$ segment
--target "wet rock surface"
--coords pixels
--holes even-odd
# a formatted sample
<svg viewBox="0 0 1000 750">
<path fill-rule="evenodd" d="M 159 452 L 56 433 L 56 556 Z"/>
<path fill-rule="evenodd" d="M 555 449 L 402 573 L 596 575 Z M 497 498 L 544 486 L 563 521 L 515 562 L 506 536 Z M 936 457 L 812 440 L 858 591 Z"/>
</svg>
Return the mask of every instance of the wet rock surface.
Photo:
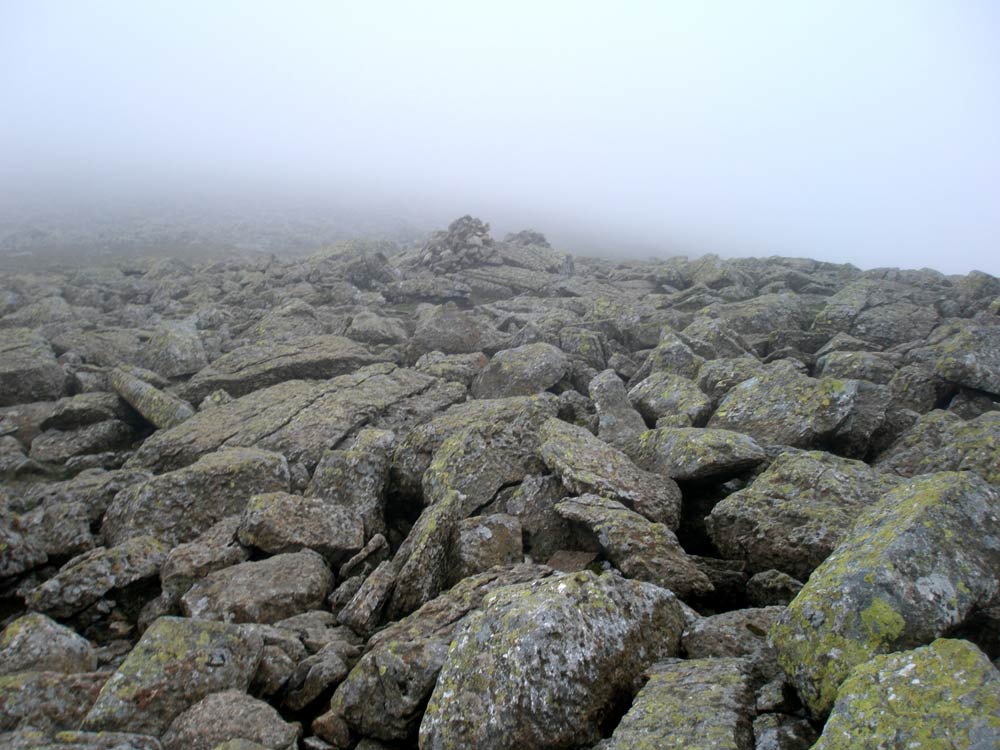
<svg viewBox="0 0 1000 750">
<path fill-rule="evenodd" d="M 106 256 L 94 267 L 51 266 L 0 278 L 0 747 L 90 750 L 399 750 L 449 748 L 723 748 L 769 750 L 882 746 L 973 748 L 997 746 L 1000 604 L 1000 281 L 982 273 L 957 276 L 780 258 L 625 260 L 574 258 L 529 229 L 497 239 L 485 222 L 466 216 L 420 243 L 352 242 L 306 256 L 247 254 L 194 261 Z"/>
</svg>

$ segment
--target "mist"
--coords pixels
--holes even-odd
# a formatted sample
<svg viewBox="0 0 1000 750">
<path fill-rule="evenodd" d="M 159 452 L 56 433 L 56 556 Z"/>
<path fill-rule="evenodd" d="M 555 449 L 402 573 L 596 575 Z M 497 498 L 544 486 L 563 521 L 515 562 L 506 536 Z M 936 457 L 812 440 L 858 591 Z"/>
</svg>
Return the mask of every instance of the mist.
<svg viewBox="0 0 1000 750">
<path fill-rule="evenodd" d="M 503 229 L 535 227 L 565 249 L 612 255 L 787 255 L 874 266 L 930 267 L 953 274 L 978 269 L 1000 275 L 1000 9 L 989 0 L 869 2 L 508 2 L 490 5 L 459 2 L 92 2 L 0 0 L 0 218 L 61 211 L 95 215 L 166 210 L 349 213 L 375 225 L 405 222 L 428 230 L 470 212 Z"/>
</svg>

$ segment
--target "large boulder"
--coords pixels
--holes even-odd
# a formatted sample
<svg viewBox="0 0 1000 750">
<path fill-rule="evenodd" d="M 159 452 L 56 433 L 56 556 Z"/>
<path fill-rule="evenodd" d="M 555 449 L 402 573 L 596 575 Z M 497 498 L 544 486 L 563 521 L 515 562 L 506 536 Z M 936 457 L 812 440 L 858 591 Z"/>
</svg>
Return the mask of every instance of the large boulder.
<svg viewBox="0 0 1000 750">
<path fill-rule="evenodd" d="M 995 324 L 975 324 L 970 321 L 962 321 L 943 327 L 935 331 L 929 342 L 929 354 L 933 361 L 934 369 L 939 376 L 961 386 L 1000 395 L 1000 327 Z"/>
<path fill-rule="evenodd" d="M 853 526 L 859 514 L 880 500 L 882 496 L 898 483 L 898 478 L 875 470 L 862 462 L 839 457 L 819 451 L 788 451 L 781 454 L 749 487 L 731 494 L 715 505 L 706 519 L 707 532 L 725 558 L 744 560 L 752 573 L 776 569 L 803 580 L 833 551 Z"/>
<path fill-rule="evenodd" d="M 107 672 L 91 672 L 72 674 L 49 671 L 29 671 L 0 676 L 0 732 L 24 728 L 32 728 L 51 732 L 76 729 L 93 704 L 108 679 Z M 4 736 L 0 733 L 1 744 Z"/>
<path fill-rule="evenodd" d="M 0 407 L 37 401 L 56 400 L 66 392 L 66 376 L 51 347 L 44 338 L 27 328 L 11 328 L 4 330 L 0 329 Z"/>
<path fill-rule="evenodd" d="M 240 396 L 287 380 L 304 379 L 327 379 L 353 372 L 364 366 L 380 361 L 386 361 L 386 357 L 373 354 L 364 346 L 348 338 L 337 336 L 305 336 L 289 343 L 267 341 L 245 345 L 222 356 L 200 371 L 182 388 L 181 395 L 187 400 L 196 403 L 216 389 L 224 389 L 232 396 Z"/>
<path fill-rule="evenodd" d="M 567 498 L 555 506 L 557 512 L 566 519 L 583 525 L 594 533 L 605 555 L 626 577 L 652 583 L 672 591 L 680 597 L 705 594 L 713 590 L 713 584 L 685 552 L 674 533 L 663 524 L 652 522 L 618 502 L 594 495 L 585 495 L 577 498 Z"/>
<path fill-rule="evenodd" d="M 68 628 L 39 613 L 29 613 L 14 620 L 0 634 L 0 675 L 28 671 L 75 673 L 94 671 L 97 666 L 97 655 L 89 641 Z"/>
<path fill-rule="evenodd" d="M 144 366 L 166 378 L 174 378 L 193 374 L 208 366 L 208 357 L 201 338 L 192 319 L 181 321 L 172 321 L 163 323 L 155 329 L 149 339 L 142 348 L 141 355 Z"/>
<path fill-rule="evenodd" d="M 649 678 L 616 728 L 610 738 L 596 745 L 593 750 L 630 750 L 647 747 L 665 750 L 753 750 L 755 746 L 752 722 L 754 711 L 753 681 L 749 664 L 735 657 L 687 660 L 669 659 L 654 665 L 647 670 Z"/>
<path fill-rule="evenodd" d="M 600 738 L 600 724 L 621 696 L 631 691 L 638 676 L 650 663 L 676 653 L 684 619 L 678 601 L 668 592 L 653 585 L 606 575 L 583 572 L 561 575 L 539 581 L 507 587 L 489 595 L 480 611 L 470 616 L 455 636 L 420 726 L 420 746 L 426 750 L 457 747 L 502 748 L 544 747 L 566 748 L 592 744 Z"/>
<path fill-rule="evenodd" d="M 567 375 L 570 365 L 568 355 L 549 343 L 535 343 L 501 351 L 495 354 L 472 385 L 471 392 L 474 397 L 488 399 L 515 396 L 526 396 L 552 388 Z"/>
<path fill-rule="evenodd" d="M 633 441 L 646 430 L 646 425 L 642 417 L 634 408 L 628 398 L 628 394 L 622 381 L 614 370 L 608 369 L 600 373 L 591 380 L 588 387 L 589 394 L 598 416 L 598 436 L 605 442 L 625 452 Z"/>
<path fill-rule="evenodd" d="M 259 634 L 235 625 L 162 616 L 152 624 L 104 686 L 82 724 L 84 730 L 133 732 L 160 736 L 167 730 L 175 718 L 210 694 L 230 689 L 246 691 L 261 659 L 263 641 Z"/>
<path fill-rule="evenodd" d="M 647 472 L 639 468 L 624 454 L 603 442 L 584 429 L 556 419 L 551 419 L 542 424 L 540 455 L 547 466 L 560 477 L 565 487 L 573 494 L 594 494 L 618 501 L 652 521 L 676 529 L 680 521 L 681 494 L 674 480 Z"/>
<path fill-rule="evenodd" d="M 647 422 L 665 426 L 685 427 L 692 426 L 702 426 L 711 414 L 712 406 L 708 397 L 689 379 L 662 371 L 656 371 L 630 389 L 628 393 L 630 401 Z"/>
<path fill-rule="evenodd" d="M 333 575 L 320 555 L 308 549 L 294 553 L 281 554 L 258 561 L 248 561 L 212 572 L 196 583 L 181 598 L 181 607 L 186 615 L 193 618 L 242 623 L 271 623 L 320 607 L 333 585 Z"/>
<path fill-rule="evenodd" d="M 207 455 L 190 466 L 153 477 L 146 481 L 123 490 L 116 495 L 104 517 L 102 532 L 107 540 L 116 543 L 138 535 L 152 534 L 173 544 L 189 541 L 225 517 L 241 513 L 252 496 L 262 493 L 288 490 L 290 481 L 288 464 L 281 454 L 250 448 L 221 450 Z"/>
<path fill-rule="evenodd" d="M 709 427 L 727 429 L 748 434 L 762 445 L 782 445 L 801 448 L 823 448 L 848 457 L 863 458 L 870 449 L 871 439 L 884 422 L 890 395 L 885 387 L 857 380 L 813 379 L 782 363 L 775 363 L 762 375 L 753 377 L 734 386 L 724 398 L 708 423 Z"/>
<path fill-rule="evenodd" d="M 902 483 L 859 517 L 856 525 L 827 560 L 816 569 L 770 634 L 780 662 L 811 713 L 821 717 L 831 710 L 838 690 L 853 668 L 880 654 L 922 645 L 960 626 L 977 607 L 984 606 L 1000 591 L 1000 493 L 974 474 L 944 472 L 922 476 Z"/>
<path fill-rule="evenodd" d="M 191 404 L 171 394 L 157 388 L 151 384 L 120 368 L 116 368 L 109 374 L 109 383 L 118 395 L 127 402 L 148 421 L 159 429 L 166 429 L 177 426 L 194 415 L 195 411 Z"/>
<path fill-rule="evenodd" d="M 243 512 L 237 535 L 242 545 L 273 554 L 310 549 L 321 554 L 332 564 L 341 562 L 361 550 L 364 545 L 364 528 L 361 520 L 345 506 L 334 505 L 318 498 L 308 498 L 283 492 L 259 494 L 250 499 Z"/>
<path fill-rule="evenodd" d="M 639 467 L 678 480 L 724 480 L 748 471 L 764 461 L 768 455 L 750 436 L 728 430 L 717 429 L 666 427 L 643 432 L 626 450 Z"/>
<path fill-rule="evenodd" d="M 212 750 L 224 741 L 236 739 L 248 740 L 267 750 L 294 750 L 299 732 L 298 725 L 286 722 L 276 710 L 267 703 L 252 697 L 239 690 L 231 689 L 210 694 L 175 718 L 163 738 L 163 750 Z"/>
</svg>

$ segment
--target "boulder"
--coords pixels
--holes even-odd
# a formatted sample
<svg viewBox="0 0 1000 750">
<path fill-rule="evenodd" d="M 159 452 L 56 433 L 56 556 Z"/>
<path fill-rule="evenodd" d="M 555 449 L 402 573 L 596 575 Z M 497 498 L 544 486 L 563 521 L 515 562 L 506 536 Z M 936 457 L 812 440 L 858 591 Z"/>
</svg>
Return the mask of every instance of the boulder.
<svg viewBox="0 0 1000 750">
<path fill-rule="evenodd" d="M 975 324 L 970 321 L 961 321 L 937 330 L 931 338 L 931 351 L 936 357 L 933 363 L 935 371 L 942 378 L 961 386 L 1000 395 L 1000 327 L 994 324 Z"/>
<path fill-rule="evenodd" d="M 235 739 L 241 739 L 253 742 L 269 750 L 295 750 L 300 729 L 298 725 L 285 722 L 279 713 L 267 703 L 254 698 L 239 690 L 231 689 L 210 694 L 175 718 L 162 738 L 163 750 L 212 750 L 220 743 Z"/>
<path fill-rule="evenodd" d="M 585 495 L 577 498 L 567 498 L 555 506 L 557 512 L 566 519 L 583 525 L 594 533 L 605 555 L 626 577 L 648 582 L 670 590 L 681 598 L 705 594 L 713 590 L 712 583 L 687 555 L 672 531 L 662 523 L 653 523 L 618 502 L 594 495 Z"/>
<path fill-rule="evenodd" d="M 642 433 L 626 450 L 638 466 L 649 471 L 682 481 L 713 479 L 719 481 L 733 477 L 752 469 L 766 459 L 767 453 L 749 436 L 728 430 L 717 429 L 664 427 Z"/>
<path fill-rule="evenodd" d="M 1000 590 L 1000 493 L 974 474 L 942 472 L 903 482 L 858 518 L 856 525 L 827 560 L 813 574 L 770 633 L 781 664 L 809 710 L 816 716 L 826 715 L 832 707 L 839 687 L 854 667 L 880 654 L 922 645 L 960 626 L 976 608 L 987 604 Z"/>
<path fill-rule="evenodd" d="M 702 426 L 711 414 L 712 406 L 708 397 L 689 379 L 662 371 L 656 371 L 630 389 L 627 395 L 635 408 L 647 422 L 663 426 L 687 427 L 692 426 Z"/>
<path fill-rule="evenodd" d="M 0 634 L 0 675 L 26 671 L 76 673 L 94 671 L 97 667 L 97 655 L 90 642 L 70 629 L 41 614 L 29 613 L 14 620 Z"/>
<path fill-rule="evenodd" d="M 676 652 L 683 621 L 680 605 L 670 593 L 653 585 L 584 571 L 506 587 L 485 598 L 482 610 L 470 615 L 454 637 L 420 726 L 420 746 L 426 750 L 457 747 L 500 748 L 542 747 L 559 748 L 592 744 L 600 738 L 600 723 L 648 665 Z"/>
<path fill-rule="evenodd" d="M 127 447 L 135 437 L 135 432 L 131 426 L 120 420 L 112 419 L 69 430 L 47 430 L 32 440 L 29 457 L 35 461 L 54 464 L 63 464 L 76 457 L 102 453 Z"/>
<path fill-rule="evenodd" d="M 890 736 L 897 747 L 986 748 L 1000 746 L 1000 673 L 976 646 L 964 640 L 939 639 L 926 646 L 903 652 L 877 656 L 857 666 L 840 687 L 832 712 L 817 743 L 813 747 L 817 750 L 835 750 L 882 746 Z"/>
<path fill-rule="evenodd" d="M 555 346 L 545 343 L 535 343 L 500 351 L 494 355 L 472 384 L 471 393 L 474 398 L 490 399 L 517 396 L 527 396 L 552 388 L 569 373 L 569 360 L 567 355 Z"/>
<path fill-rule="evenodd" d="M 179 425 L 194 415 L 195 411 L 191 404 L 171 394 L 157 388 L 151 384 L 120 368 L 114 368 L 109 375 L 109 383 L 118 395 L 127 402 L 149 422 L 158 429 L 167 429 Z"/>
<path fill-rule="evenodd" d="M 237 535 L 241 544 L 272 554 L 310 549 L 321 554 L 331 564 L 342 562 L 364 547 L 364 530 L 362 522 L 347 506 L 333 505 L 321 499 L 304 497 L 283 492 L 256 495 L 250 499 L 243 511 Z"/>
<path fill-rule="evenodd" d="M 598 416 L 598 438 L 620 450 L 627 452 L 633 441 L 646 430 L 646 425 L 642 417 L 633 407 L 623 383 L 614 370 L 608 369 L 598 374 L 589 383 L 589 394 Z"/>
<path fill-rule="evenodd" d="M 158 326 L 144 345 L 141 351 L 142 365 L 166 378 L 174 378 L 193 374 L 208 366 L 208 358 L 202 341 L 193 320 L 165 322 Z"/>
<path fill-rule="evenodd" d="M 91 672 L 71 674 L 49 671 L 29 671 L 0 676 L 0 733 L 21 728 L 31 728 L 50 732 L 76 729 L 93 704 L 108 679 L 108 674 L 104 672 Z"/>
<path fill-rule="evenodd" d="M 487 570 L 495 565 L 509 565 L 523 562 L 522 531 L 520 523 L 516 517 L 505 514 L 491 514 L 464 519 L 459 523 L 455 551 L 454 571 L 451 578 L 455 582 Z"/>
<path fill-rule="evenodd" d="M 241 517 L 235 515 L 224 518 L 191 541 L 173 547 L 167 555 L 160 569 L 161 586 L 164 593 L 172 597 L 178 597 L 183 594 L 197 581 L 214 571 L 236 565 L 248 559 L 250 552 L 239 544 L 236 535 L 241 523 Z"/>
<path fill-rule="evenodd" d="M 746 488 L 731 494 L 715 505 L 706 519 L 706 528 L 712 541 L 725 558 L 744 560 L 753 574 L 775 568 L 803 581 L 836 548 L 853 526 L 859 514 L 879 501 L 881 497 L 899 482 L 897 478 L 877 471 L 862 462 L 842 458 L 818 451 L 807 452 L 789 451 L 778 456 L 771 465 Z"/>
<path fill-rule="evenodd" d="M 49 343 L 41 336 L 27 328 L 0 329 L 0 407 L 37 401 L 48 401 L 60 398 L 66 391 L 66 376 Z"/>
<path fill-rule="evenodd" d="M 747 657 L 749 661 L 756 661 L 763 653 L 768 651 L 767 634 L 782 614 L 784 607 L 771 606 L 767 607 L 734 610 L 698 619 L 686 628 L 682 635 L 681 648 L 688 658 L 697 659 L 732 657 Z M 772 656 L 768 653 L 764 658 L 771 660 Z"/>
<path fill-rule="evenodd" d="M 540 431 L 541 445 L 539 452 L 543 461 L 559 477 L 569 492 L 575 494 L 595 494 L 615 500 L 646 517 L 650 521 L 664 524 L 671 529 L 676 529 L 680 520 L 681 497 L 679 488 L 671 479 L 655 475 L 638 468 L 624 454 L 599 440 L 586 430 L 551 418 L 543 424 Z"/>
<path fill-rule="evenodd" d="M 263 493 L 288 490 L 290 481 L 288 465 L 284 457 L 279 454 L 251 448 L 239 448 L 218 451 L 204 456 L 190 466 L 153 477 L 144 482 L 124 489 L 115 496 L 103 520 L 102 532 L 107 540 L 114 543 L 143 534 L 152 534 L 173 544 L 191 540 L 227 516 L 241 513 L 252 496 Z"/>
<path fill-rule="evenodd" d="M 178 716 L 210 694 L 232 689 L 245 692 L 260 661 L 264 645 L 260 635 L 242 627 L 228 624 L 163 616 L 153 623 L 106 683 L 82 723 L 82 729 L 92 731 L 122 731 L 162 736 Z"/>
<path fill-rule="evenodd" d="M 212 572 L 194 584 L 180 599 L 181 607 L 185 615 L 192 618 L 242 623 L 271 623 L 321 606 L 333 585 L 333 575 L 320 555 L 307 549 L 296 553 L 281 554 L 259 561 L 248 561 Z"/>
</svg>

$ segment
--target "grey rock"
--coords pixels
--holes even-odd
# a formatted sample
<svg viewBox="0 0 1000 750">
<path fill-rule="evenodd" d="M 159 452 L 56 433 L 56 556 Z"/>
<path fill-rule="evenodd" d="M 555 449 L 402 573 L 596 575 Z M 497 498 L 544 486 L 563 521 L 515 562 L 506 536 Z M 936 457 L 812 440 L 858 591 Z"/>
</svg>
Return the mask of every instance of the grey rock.
<svg viewBox="0 0 1000 750">
<path fill-rule="evenodd" d="M 629 390 L 628 395 L 632 404 L 648 422 L 678 427 L 703 426 L 711 413 L 711 403 L 708 397 L 700 391 L 694 382 L 684 377 L 660 371 L 653 373 Z"/>
<path fill-rule="evenodd" d="M 109 383 L 118 395 L 127 402 L 148 421 L 160 430 L 178 426 L 196 413 L 190 403 L 162 390 L 119 368 L 116 368 L 110 372 Z"/>
<path fill-rule="evenodd" d="M 767 453 L 749 436 L 728 430 L 699 428 L 680 428 L 666 427 L 642 433 L 626 451 L 641 468 L 678 480 L 701 480 L 711 478 L 718 481 L 727 479 L 752 469 L 766 459 Z"/>
<path fill-rule="evenodd" d="M 455 549 L 455 571 L 452 575 L 452 580 L 456 582 L 489 569 L 495 565 L 509 565 L 523 562 L 522 531 L 520 523 L 516 517 L 505 514 L 492 514 L 464 519 L 458 524 L 458 533 Z"/>
<path fill-rule="evenodd" d="M 321 499 L 304 497 L 283 492 L 256 495 L 250 499 L 243 511 L 237 535 L 241 544 L 272 554 L 310 549 L 319 553 L 331 564 L 341 562 L 357 552 L 364 546 L 364 530 L 362 521 L 349 510 L 349 506 L 333 505 Z"/>
<path fill-rule="evenodd" d="M 94 671 L 97 667 L 97 656 L 90 642 L 70 629 L 41 614 L 29 613 L 14 620 L 0 634 L 0 675 L 26 671 L 76 673 Z"/>
<path fill-rule="evenodd" d="M 642 417 L 635 409 L 630 402 L 624 385 L 614 370 L 609 369 L 600 373 L 590 381 L 588 391 L 598 416 L 598 436 L 605 442 L 623 451 L 627 451 L 632 442 L 647 429 Z"/>
<path fill-rule="evenodd" d="M 239 544 L 236 537 L 241 521 L 241 516 L 229 516 L 216 523 L 190 542 L 180 544 L 172 548 L 165 558 L 160 570 L 161 587 L 164 593 L 172 597 L 178 597 L 186 592 L 194 583 L 212 572 L 238 564 L 248 559 L 250 552 Z"/>
<path fill-rule="evenodd" d="M 0 329 L 0 407 L 35 401 L 56 400 L 66 392 L 66 376 L 48 342 L 38 334 L 26 328 Z"/>
<path fill-rule="evenodd" d="M 269 750 L 294 750 L 300 730 L 298 725 L 285 722 L 277 711 L 268 704 L 252 697 L 239 690 L 228 690 L 210 694 L 175 718 L 162 738 L 163 750 L 211 750 L 222 742 L 234 739 L 250 740 Z"/>
<path fill-rule="evenodd" d="M 569 373 L 569 360 L 565 353 L 553 345 L 545 343 L 535 343 L 497 352 L 472 384 L 471 392 L 474 397 L 487 399 L 529 395 L 552 388 Z"/>
<path fill-rule="evenodd" d="M 49 671 L 30 671 L 0 676 L 0 732 L 26 728 L 51 731 L 76 729 L 91 707 L 108 678 L 108 674 L 103 672 L 91 672 L 72 674 Z"/>
</svg>

